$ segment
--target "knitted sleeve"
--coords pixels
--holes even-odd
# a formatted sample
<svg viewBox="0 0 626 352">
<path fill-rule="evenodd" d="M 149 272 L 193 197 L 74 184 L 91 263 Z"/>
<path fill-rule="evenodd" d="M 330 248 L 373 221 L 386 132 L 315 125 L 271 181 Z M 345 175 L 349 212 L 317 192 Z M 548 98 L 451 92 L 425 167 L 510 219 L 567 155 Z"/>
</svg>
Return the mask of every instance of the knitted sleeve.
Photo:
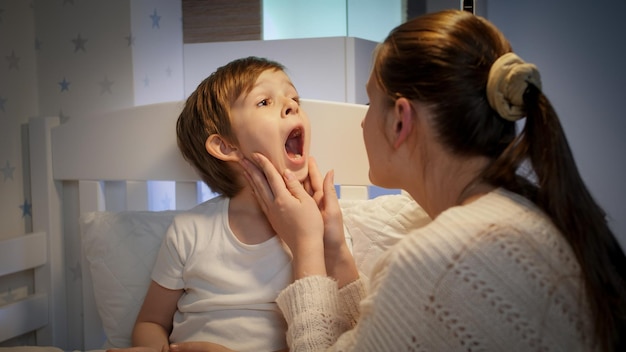
<svg viewBox="0 0 626 352">
<path fill-rule="evenodd" d="M 362 278 L 345 286 L 339 290 L 339 302 L 343 317 L 348 323 L 351 328 L 355 326 L 360 316 L 360 302 L 366 295 L 364 282 L 368 279 Z"/>
<path fill-rule="evenodd" d="M 339 294 L 336 282 L 331 278 L 320 276 L 309 276 L 296 281 L 283 290 L 277 298 L 277 303 L 284 315 L 288 325 L 287 342 L 291 351 L 317 351 L 324 350 L 333 344 L 342 333 L 348 329 L 349 323 L 339 305 Z"/>
</svg>

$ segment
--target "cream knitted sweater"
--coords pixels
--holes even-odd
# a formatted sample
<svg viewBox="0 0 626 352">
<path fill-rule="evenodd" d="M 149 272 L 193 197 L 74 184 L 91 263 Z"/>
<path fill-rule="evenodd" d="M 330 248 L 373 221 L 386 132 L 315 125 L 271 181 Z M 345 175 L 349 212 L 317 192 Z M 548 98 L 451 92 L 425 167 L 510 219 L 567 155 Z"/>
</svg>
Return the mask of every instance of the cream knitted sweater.
<svg viewBox="0 0 626 352">
<path fill-rule="evenodd" d="M 385 253 L 374 267 L 369 289 L 365 279 L 358 280 L 339 290 L 332 279 L 318 276 L 299 279 L 282 291 L 277 301 L 289 325 L 287 338 L 291 351 L 465 351 L 590 351 L 590 325 L 580 278 L 580 270 L 571 250 L 550 220 L 531 203 L 518 195 L 499 189 L 467 205 L 448 209 L 429 224 L 413 232 Z"/>
</svg>

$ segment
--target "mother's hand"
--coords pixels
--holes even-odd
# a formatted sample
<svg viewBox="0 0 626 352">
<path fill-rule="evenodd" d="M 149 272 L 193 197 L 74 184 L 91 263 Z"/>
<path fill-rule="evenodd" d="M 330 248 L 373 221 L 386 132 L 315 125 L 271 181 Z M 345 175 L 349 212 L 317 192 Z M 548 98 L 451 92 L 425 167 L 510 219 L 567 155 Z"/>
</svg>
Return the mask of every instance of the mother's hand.
<svg viewBox="0 0 626 352">
<path fill-rule="evenodd" d="M 304 182 L 304 186 L 307 191 L 314 199 L 322 216 L 324 224 L 324 246 L 326 254 L 336 251 L 340 247 L 345 244 L 345 238 L 341 208 L 339 207 L 338 199 L 334 185 L 334 170 L 329 171 L 323 179 L 317 165 L 316 161 L 313 157 L 309 157 L 309 168 L 308 177 Z"/>
<path fill-rule="evenodd" d="M 316 201 L 324 222 L 324 254 L 326 271 L 328 275 L 336 279 L 339 287 L 343 287 L 344 285 L 357 279 L 359 275 L 354 260 L 346 242 L 344 230 L 342 213 L 334 185 L 334 173 L 332 170 L 327 173 L 323 180 L 315 162 L 314 158 L 311 157 L 309 163 L 309 182 L 313 191 L 313 197 Z"/>
<path fill-rule="evenodd" d="M 261 207 L 277 234 L 286 244 L 290 249 L 293 255 L 294 279 L 312 275 L 326 275 L 324 260 L 324 222 L 316 201 L 307 191 L 291 171 L 285 170 L 282 175 L 265 156 L 255 153 L 253 157 L 256 165 L 246 159 L 241 161 L 249 183 Z M 313 190 L 313 194 L 320 190 Z M 318 186 L 312 185 L 314 189 Z"/>
</svg>

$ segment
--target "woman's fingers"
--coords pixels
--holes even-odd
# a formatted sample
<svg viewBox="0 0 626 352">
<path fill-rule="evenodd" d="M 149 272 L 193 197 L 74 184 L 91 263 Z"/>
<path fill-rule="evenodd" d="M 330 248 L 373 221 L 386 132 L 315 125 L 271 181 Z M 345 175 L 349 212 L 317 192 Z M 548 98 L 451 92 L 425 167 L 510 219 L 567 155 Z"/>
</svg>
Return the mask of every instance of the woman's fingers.
<svg viewBox="0 0 626 352">
<path fill-rule="evenodd" d="M 336 210 L 340 211 L 338 202 L 338 198 L 334 182 L 334 170 L 330 170 L 325 176 L 323 182 L 323 190 L 325 201 L 325 206 L 327 207 L 331 206 L 332 207 L 336 207 Z"/>
<path fill-rule="evenodd" d="M 254 152 L 253 157 L 257 167 L 260 172 L 253 174 L 253 181 L 264 190 L 263 196 L 265 196 L 268 201 L 272 201 L 280 196 L 284 196 L 287 191 L 285 184 L 285 180 L 278 170 L 275 167 L 264 155 Z"/>
<path fill-rule="evenodd" d="M 262 172 L 262 176 L 259 172 L 258 175 L 252 175 L 254 182 L 260 185 L 268 185 L 264 189 L 265 193 L 263 195 L 267 197 L 267 201 L 272 202 L 279 198 L 282 199 L 296 198 L 300 200 L 305 198 L 310 197 L 300 182 L 290 170 L 285 170 L 282 176 L 271 162 L 264 156 L 262 154 L 254 153 L 253 155 L 258 167 Z"/>
<path fill-rule="evenodd" d="M 323 181 L 322 177 L 319 171 L 315 158 L 311 157 L 309 159 L 309 178 L 311 185 L 311 192 L 309 192 L 318 205 L 318 207 L 320 206 L 324 196 Z"/>
</svg>

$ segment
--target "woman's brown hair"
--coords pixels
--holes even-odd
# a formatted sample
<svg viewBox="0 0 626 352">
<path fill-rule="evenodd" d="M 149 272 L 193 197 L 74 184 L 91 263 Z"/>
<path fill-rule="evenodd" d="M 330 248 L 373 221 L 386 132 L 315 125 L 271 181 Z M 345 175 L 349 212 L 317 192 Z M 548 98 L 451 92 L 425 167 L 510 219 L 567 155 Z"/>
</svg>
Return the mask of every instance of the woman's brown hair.
<svg viewBox="0 0 626 352">
<path fill-rule="evenodd" d="M 237 194 L 242 188 L 237 174 L 226 162 L 216 158 L 207 152 L 205 145 L 207 138 L 213 134 L 218 134 L 235 146 L 239 144 L 231 126 L 231 107 L 240 96 L 249 92 L 260 75 L 267 70 L 277 70 L 284 71 L 283 65 L 265 58 L 253 57 L 248 57 L 235 60 L 221 67 L 200 83 L 193 93 L 189 96 L 177 121 L 177 140 L 178 146 L 183 156 L 197 171 L 202 179 L 213 192 L 231 197 Z"/>
<path fill-rule="evenodd" d="M 608 225 L 605 213 L 592 197 L 580 175 L 559 120 L 552 106 L 540 89 L 530 84 L 524 94 L 526 118 L 522 131 L 517 135 L 516 123 L 502 118 L 489 104 L 486 93 L 488 77 L 492 64 L 501 56 L 512 51 L 510 44 L 495 26 L 486 20 L 468 12 L 451 10 L 426 15 L 403 24 L 394 29 L 378 49 L 375 57 L 373 74 L 379 86 L 393 100 L 399 96 L 421 101 L 431 107 L 437 138 L 451 151 L 459 155 L 477 155 L 490 157 L 492 162 L 481 175 L 481 180 L 520 194 L 530 199 L 548 215 L 569 243 L 579 262 L 594 329 L 595 342 L 605 351 L 626 349 L 626 260 L 624 253 Z M 523 178 L 519 171 L 525 166 L 530 168 L 531 174 Z"/>
</svg>

